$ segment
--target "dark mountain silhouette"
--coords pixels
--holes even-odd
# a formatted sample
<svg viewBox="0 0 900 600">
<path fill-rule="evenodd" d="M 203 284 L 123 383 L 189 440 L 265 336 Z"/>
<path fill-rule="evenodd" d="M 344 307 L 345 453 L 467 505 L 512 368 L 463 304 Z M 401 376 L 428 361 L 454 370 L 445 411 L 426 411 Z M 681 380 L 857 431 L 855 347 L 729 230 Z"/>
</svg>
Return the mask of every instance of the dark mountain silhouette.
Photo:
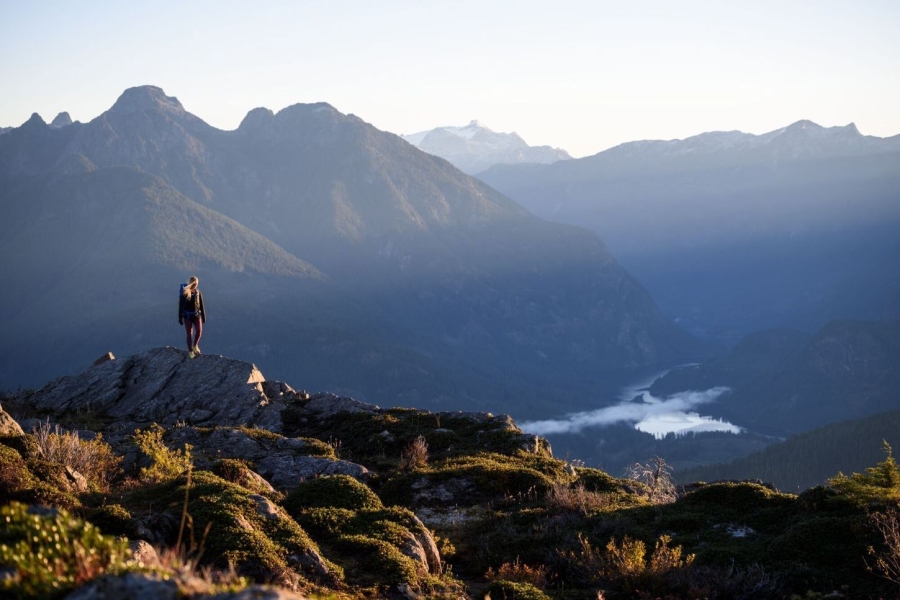
<svg viewBox="0 0 900 600">
<path fill-rule="evenodd" d="M 707 465 L 678 472 L 677 477 L 681 482 L 712 481 L 727 479 L 760 479 L 774 484 L 780 489 L 791 492 L 823 484 L 839 472 L 846 474 L 861 472 L 885 459 L 883 444 L 886 440 L 894 449 L 900 447 L 900 411 L 878 413 L 861 419 L 834 423 L 792 437 L 745 457 L 723 464 Z"/>
<path fill-rule="evenodd" d="M 802 432 L 828 424 L 900 408 L 900 322 L 839 321 L 828 324 L 814 335 L 782 330 L 761 332 L 745 338 L 727 355 L 702 365 L 673 370 L 651 386 L 651 393 L 663 395 L 690 389 L 706 389 L 719 385 L 729 386 L 733 390 L 708 408 L 711 412 L 756 431 L 769 431 L 773 428 L 789 433 Z"/>
<path fill-rule="evenodd" d="M 900 238 L 900 136 L 881 138 L 861 135 L 855 126 L 825 128 L 806 120 L 760 136 L 734 132 L 710 132 L 683 140 L 630 142 L 586 158 L 546 165 L 497 165 L 478 176 L 544 218 L 587 226 L 598 232 L 624 266 L 647 287 L 664 312 L 694 333 L 731 344 L 753 330 L 777 327 L 815 329 L 838 318 L 883 319 L 900 285 Z"/>
<path fill-rule="evenodd" d="M 398 403 L 479 405 L 488 397 L 495 407 L 516 403 L 524 414 L 541 414 L 552 401 L 570 405 L 600 384 L 596 371 L 679 360 L 707 350 L 660 315 L 650 297 L 616 262 L 592 232 L 541 221 L 504 196 L 439 159 L 326 104 L 294 105 L 276 113 L 255 108 L 235 131 L 221 131 L 206 124 L 157 87 L 127 89 L 110 110 L 90 122 L 52 129 L 37 116 L 0 139 L 0 183 L 4 237 L 3 358 L 0 386 L 25 385 L 81 366 L 74 357 L 112 350 L 120 352 L 178 340 L 173 289 L 190 274 L 199 274 L 211 316 L 205 340 L 238 357 L 270 356 L 277 375 L 374 400 L 387 395 Z"/>
</svg>

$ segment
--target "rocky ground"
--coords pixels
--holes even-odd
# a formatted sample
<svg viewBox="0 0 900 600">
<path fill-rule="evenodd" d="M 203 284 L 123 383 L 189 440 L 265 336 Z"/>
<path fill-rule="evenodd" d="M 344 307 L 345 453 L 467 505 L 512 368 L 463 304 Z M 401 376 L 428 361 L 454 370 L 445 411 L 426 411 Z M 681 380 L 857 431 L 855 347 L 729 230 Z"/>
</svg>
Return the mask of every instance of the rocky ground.
<svg viewBox="0 0 900 600">
<path fill-rule="evenodd" d="M 388 409 L 329 394 L 311 394 L 265 378 L 253 364 L 205 354 L 194 360 L 175 348 L 158 348 L 125 358 L 103 357 L 84 373 L 52 381 L 40 389 L 4 396 L 0 420 L 0 494 L 6 526 L 0 533 L 0 591 L 13 597 L 121 598 L 478 597 L 489 591 L 492 598 L 778 598 L 807 593 L 812 597 L 895 597 L 900 588 L 879 575 L 875 558 L 895 553 L 870 514 L 889 514 L 897 495 L 857 497 L 840 489 L 816 488 L 796 497 L 755 483 L 698 484 L 676 491 L 664 476 L 621 479 L 554 458 L 545 439 L 523 433 L 508 415 Z"/>
</svg>

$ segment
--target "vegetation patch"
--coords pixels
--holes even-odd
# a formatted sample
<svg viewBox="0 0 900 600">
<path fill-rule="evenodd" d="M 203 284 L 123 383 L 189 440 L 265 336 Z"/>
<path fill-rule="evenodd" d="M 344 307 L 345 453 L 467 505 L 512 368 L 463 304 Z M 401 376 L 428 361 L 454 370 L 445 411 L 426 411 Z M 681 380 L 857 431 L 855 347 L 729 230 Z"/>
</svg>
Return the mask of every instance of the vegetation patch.
<svg viewBox="0 0 900 600">
<path fill-rule="evenodd" d="M 191 454 L 192 448 L 189 444 L 180 450 L 170 450 L 163 440 L 165 429 L 156 423 L 147 429 L 134 431 L 133 442 L 150 463 L 148 467 L 142 467 L 139 476 L 142 481 L 150 483 L 160 483 L 170 481 L 178 477 L 190 469 L 192 464 Z"/>
<path fill-rule="evenodd" d="M 487 591 L 492 600 L 550 600 L 550 597 L 537 587 L 531 584 L 526 582 L 502 580 L 496 580 L 489 585 Z"/>
<path fill-rule="evenodd" d="M 308 556 L 319 551 L 317 546 L 292 518 L 283 514 L 271 519 L 259 513 L 257 502 L 249 491 L 208 472 L 194 472 L 191 489 L 186 490 L 187 479 L 182 477 L 170 482 L 139 490 L 127 497 L 132 513 L 137 516 L 146 511 L 167 511 L 173 515 L 181 515 L 186 491 L 188 499 L 189 534 L 198 548 L 202 548 L 204 562 L 209 562 L 219 568 L 235 567 L 242 574 L 259 581 L 278 580 L 294 570 L 307 577 L 321 576 L 321 571 L 299 567 L 295 569 L 288 559 L 293 556 Z M 335 581 L 341 578 L 340 568 L 325 561 L 325 566 Z M 176 532 L 172 529 L 162 532 L 168 544 L 176 544 Z"/>
<path fill-rule="evenodd" d="M 283 504 L 290 514 L 294 515 L 307 508 L 323 507 L 340 508 L 353 510 L 372 509 L 378 509 L 382 507 L 382 503 L 378 496 L 369 488 L 352 477 L 345 475 L 336 475 L 309 480 L 302 483 L 289 493 Z"/>
<path fill-rule="evenodd" d="M 16 598 L 55 598 L 103 574 L 118 573 L 135 567 L 127 543 L 102 534 L 97 528 L 58 509 L 39 509 L 18 503 L 13 503 L 0 509 L 3 526 L 0 530 L 0 565 L 14 570 L 14 576 L 0 580 L 0 590 Z"/>
</svg>

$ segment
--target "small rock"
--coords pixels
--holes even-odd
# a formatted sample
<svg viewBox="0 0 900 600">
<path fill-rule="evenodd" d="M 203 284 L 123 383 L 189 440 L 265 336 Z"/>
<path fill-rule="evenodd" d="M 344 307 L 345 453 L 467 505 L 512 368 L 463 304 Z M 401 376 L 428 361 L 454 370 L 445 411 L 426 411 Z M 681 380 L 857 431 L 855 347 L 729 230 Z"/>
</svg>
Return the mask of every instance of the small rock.
<svg viewBox="0 0 900 600">
<path fill-rule="evenodd" d="M 418 600 L 424 596 L 421 593 L 407 583 L 401 583 L 397 585 L 398 592 L 405 598 L 408 600 Z"/>
<path fill-rule="evenodd" d="M 306 600 L 306 597 L 285 589 L 256 585 L 254 585 L 237 592 L 230 592 L 217 594 L 208 598 L 210 600 Z"/>
<path fill-rule="evenodd" d="M 401 541 L 398 547 L 401 553 L 410 558 L 415 562 L 418 575 L 421 576 L 427 575 L 430 571 L 428 557 L 422 545 L 416 537 L 410 531 L 404 531 L 400 533 Z"/>
<path fill-rule="evenodd" d="M 269 399 L 280 398 L 288 394 L 293 394 L 294 390 L 286 383 L 278 381 L 264 381 L 262 384 L 263 392 Z"/>
<path fill-rule="evenodd" d="M 288 559 L 289 563 L 297 566 L 305 573 L 315 579 L 325 582 L 335 582 L 337 581 L 323 558 L 318 552 L 310 548 L 302 550 L 299 554 L 291 555 Z"/>
<path fill-rule="evenodd" d="M 92 364 L 92 366 L 97 366 L 106 362 L 111 361 L 116 359 L 112 352 L 108 352 L 95 360 Z"/>
<path fill-rule="evenodd" d="M 145 567 L 159 567 L 159 557 L 154 547 L 144 540 L 135 540 L 129 542 L 129 549 L 130 547 L 134 559 L 138 561 Z"/>
<path fill-rule="evenodd" d="M 278 520 L 281 516 L 279 508 L 272 501 L 265 497 L 257 494 L 254 494 L 247 497 L 255 502 L 257 514 L 268 520 Z"/>
<path fill-rule="evenodd" d="M 376 405 L 366 403 L 349 398 L 341 397 L 331 394 L 316 394 L 304 407 L 305 410 L 316 413 L 321 418 L 325 418 L 333 416 L 340 413 L 357 413 L 362 412 L 375 413 L 381 409 Z"/>
<path fill-rule="evenodd" d="M 78 493 L 83 493 L 87 492 L 89 488 L 87 480 L 81 473 L 67 465 L 65 471 L 66 477 L 73 490 Z"/>
<path fill-rule="evenodd" d="M 120 600 L 126 598 L 130 600 L 176 600 L 179 596 L 178 584 L 173 580 L 162 579 L 159 575 L 139 573 L 128 573 L 120 576 L 107 575 L 97 578 L 66 596 L 66 600 Z"/>
</svg>

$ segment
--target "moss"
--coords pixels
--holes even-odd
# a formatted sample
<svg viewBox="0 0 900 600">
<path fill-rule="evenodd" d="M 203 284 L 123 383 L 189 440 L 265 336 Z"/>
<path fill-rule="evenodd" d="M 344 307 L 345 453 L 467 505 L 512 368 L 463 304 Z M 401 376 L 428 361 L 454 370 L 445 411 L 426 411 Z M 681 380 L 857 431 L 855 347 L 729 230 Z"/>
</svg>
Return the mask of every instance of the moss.
<svg viewBox="0 0 900 600">
<path fill-rule="evenodd" d="M 343 508 L 355 510 L 381 508 L 382 503 L 378 496 L 369 488 L 352 477 L 345 475 L 335 475 L 311 480 L 302 483 L 289 493 L 283 504 L 286 510 L 293 515 L 305 508 L 314 507 L 324 507 Z"/>
<path fill-rule="evenodd" d="M 81 503 L 77 496 L 70 491 L 68 482 L 65 476 L 65 468 L 60 465 L 39 459 L 25 459 L 14 449 L 0 445 L 0 494 L 6 499 L 32 504 L 69 509 L 80 508 Z"/>
<path fill-rule="evenodd" d="M 254 476 L 250 467 L 246 461 L 238 459 L 222 459 L 211 465 L 211 471 L 225 480 L 240 486 L 254 493 L 266 496 L 274 500 L 279 501 L 284 497 L 281 493 L 275 492 Z"/>
<path fill-rule="evenodd" d="M 724 515 L 730 515 L 738 518 L 750 512 L 764 509 L 792 507 L 796 501 L 796 496 L 777 492 L 761 485 L 750 483 L 718 483 L 704 486 L 686 495 L 680 502 L 681 507 L 702 507 L 719 512 Z"/>
<path fill-rule="evenodd" d="M 349 580 L 359 585 L 391 585 L 399 583 L 417 584 L 419 580 L 416 564 L 412 559 L 404 555 L 394 545 L 379 539 L 358 534 L 341 536 L 334 542 L 333 548 L 345 558 L 342 564 Z"/>
<path fill-rule="evenodd" d="M 515 582 L 502 580 L 498 580 L 491 583 L 488 588 L 487 592 L 492 600 L 550 600 L 549 596 L 533 585 L 525 582 Z"/>
<path fill-rule="evenodd" d="M 355 511 L 346 508 L 326 507 L 307 508 L 291 514 L 300 525 L 319 541 L 338 537 L 347 525 L 353 520 L 356 515 Z"/>
<path fill-rule="evenodd" d="M 20 454 L 14 449 L 4 445 L 0 445 L 0 496 L 5 497 L 9 495 L 23 490 L 32 488 L 37 481 L 28 468 L 25 461 Z"/>
<path fill-rule="evenodd" d="M 129 511 L 119 504 L 111 504 L 88 510 L 85 518 L 105 533 L 108 534 L 130 538 L 138 538 L 139 536 L 135 523 Z"/>
<path fill-rule="evenodd" d="M 285 516 L 275 519 L 267 519 L 259 514 L 249 491 L 208 472 L 200 471 L 193 474 L 189 497 L 188 513 L 193 522 L 193 537 L 197 543 L 204 542 L 204 557 L 218 567 L 227 568 L 229 563 L 233 563 L 240 573 L 262 582 L 289 570 L 288 559 L 291 555 L 301 555 L 308 550 L 319 552 L 318 547 L 292 518 Z M 185 492 L 186 479 L 181 477 L 174 481 L 137 492 L 130 496 L 129 501 L 139 506 L 153 506 L 154 511 L 168 510 L 171 514 L 180 514 Z M 330 563 L 329 570 L 339 579 L 342 569 Z M 202 541 L 202 534 L 208 524 L 210 528 L 207 537 Z M 174 544 L 175 539 L 168 539 L 167 543 Z"/>
<path fill-rule="evenodd" d="M 253 439 L 259 441 L 265 441 L 274 442 L 283 437 L 269 430 L 256 427 L 250 427 L 243 426 L 235 428 Z"/>
<path fill-rule="evenodd" d="M 615 478 L 605 472 L 598 469 L 581 467 L 575 469 L 577 477 L 575 485 L 583 485 L 586 491 L 604 493 L 621 491 L 624 483 L 622 480 Z"/>
<path fill-rule="evenodd" d="M 0 509 L 0 517 L 4 525 L 0 530 L 0 565 L 14 568 L 17 576 L 0 580 L 0 591 L 4 597 L 33 598 L 56 598 L 96 577 L 108 573 L 118 573 L 133 567 L 126 542 L 102 535 L 94 526 L 71 516 L 64 510 L 37 510 L 22 504 L 14 503 Z"/>
<path fill-rule="evenodd" d="M 300 404 L 281 411 L 285 431 L 294 434 L 341 441 L 342 456 L 377 470 L 396 467 L 402 450 L 420 434 L 426 439 L 432 457 L 439 459 L 485 451 L 511 455 L 519 450 L 521 431 L 510 427 L 508 421 L 500 418 L 476 419 L 454 414 L 439 414 L 412 409 L 393 409 L 372 413 L 363 412 L 350 414 L 344 413 L 327 419 L 307 418 Z"/>
<path fill-rule="evenodd" d="M 505 497 L 543 497 L 555 481 L 568 483 L 571 478 L 564 470 L 562 461 L 521 453 L 511 456 L 492 453 L 480 453 L 473 455 L 450 458 L 435 462 L 413 473 L 397 473 L 389 477 L 379 491 L 384 503 L 406 505 L 414 496 L 412 488 L 425 477 L 432 484 L 454 481 L 466 488 L 464 501 L 469 505 Z"/>
<path fill-rule="evenodd" d="M 303 454 L 307 456 L 323 457 L 335 459 L 336 457 L 335 451 L 333 446 L 316 438 L 304 437 L 302 438 L 296 438 L 302 440 L 306 444 L 302 450 Z"/>
<path fill-rule="evenodd" d="M 363 586 L 392 584 L 407 582 L 416 585 L 429 578 L 423 567 L 400 551 L 418 533 L 422 526 L 411 511 L 399 507 L 352 510 L 347 508 L 327 507 L 308 507 L 299 509 L 295 519 L 327 550 L 329 556 L 344 568 L 350 583 Z"/>
<path fill-rule="evenodd" d="M 26 435 L 6 436 L 0 437 L 0 445 L 6 446 L 15 450 L 23 457 L 35 456 L 37 449 L 37 443 L 34 434 L 24 434 Z"/>
</svg>

